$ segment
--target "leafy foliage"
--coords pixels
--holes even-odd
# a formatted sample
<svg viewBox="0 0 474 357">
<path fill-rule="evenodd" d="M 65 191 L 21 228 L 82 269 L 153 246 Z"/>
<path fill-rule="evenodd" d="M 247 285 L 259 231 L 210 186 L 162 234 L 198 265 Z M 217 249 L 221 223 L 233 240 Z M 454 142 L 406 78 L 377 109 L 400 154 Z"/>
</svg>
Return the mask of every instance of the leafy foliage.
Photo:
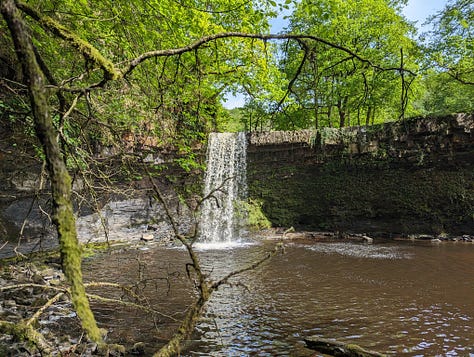
<svg viewBox="0 0 474 357">
<path fill-rule="evenodd" d="M 31 12 L 27 18 L 36 50 L 51 85 L 61 89 L 57 97 L 51 97 L 51 103 L 66 153 L 80 157 L 69 161 L 70 168 L 81 168 L 87 157 L 106 148 L 110 152 L 132 151 L 136 148 L 158 147 L 175 150 L 180 156 L 176 162 L 188 170 L 197 165 L 190 153 L 204 142 L 208 132 L 217 129 L 226 117 L 221 102 L 222 95 L 235 89 L 235 83 L 240 82 L 249 88 L 256 87 L 260 80 L 268 54 L 266 46 L 261 42 L 249 39 L 222 39 L 179 56 L 155 58 L 144 62 L 120 80 L 101 85 L 102 72 L 95 67 L 93 56 L 103 56 L 103 61 L 121 65 L 147 51 L 174 48 L 185 45 L 206 35 L 228 31 L 264 32 L 268 29 L 267 18 L 271 11 L 265 1 L 182 1 L 139 0 L 132 3 L 124 1 L 105 1 L 93 4 L 85 1 L 58 1 L 48 0 L 27 3 L 40 15 Z M 12 43 L 1 37 L 6 46 L 0 50 L 0 58 L 10 65 L 2 76 L 17 83 L 21 81 Z M 20 109 L 16 104 L 25 92 L 18 89 L 13 97 L 8 86 L 1 86 L 6 95 L 1 105 L 19 113 Z M 83 40 L 94 47 L 89 56 L 78 56 L 75 47 L 81 46 Z M 65 34 L 66 40 L 58 40 L 50 31 L 52 20 Z M 0 31 L 5 31 L 5 24 L 0 21 Z M 40 20 L 36 17 L 45 15 L 47 20 Z M 31 122 L 23 121 L 26 126 L 31 128 Z"/>
<path fill-rule="evenodd" d="M 294 101 L 286 108 L 292 113 L 293 123 L 297 127 L 341 126 L 373 122 L 376 115 L 378 121 L 397 118 L 393 113 L 400 112 L 400 99 L 401 95 L 400 74 L 395 71 L 383 71 L 359 62 L 351 56 L 320 44 L 294 43 L 285 45 L 282 49 L 286 55 L 282 65 L 289 78 L 296 78 L 291 95 Z M 385 0 L 325 0 L 316 2 L 304 0 L 295 4 L 295 10 L 291 16 L 290 30 L 294 32 L 313 33 L 346 47 L 385 68 L 401 68 L 401 49 L 403 49 L 403 69 L 417 70 L 415 59 L 417 55 L 416 44 L 408 37 L 414 30 L 399 13 L 400 2 L 389 2 Z"/>
<path fill-rule="evenodd" d="M 474 23 L 474 2 L 471 0 L 451 0 L 442 11 L 431 17 L 430 22 L 434 29 L 428 34 L 427 47 L 427 51 L 432 64 L 447 72 L 451 76 L 463 84 L 474 85 L 474 35 L 473 31 Z"/>
<path fill-rule="evenodd" d="M 444 9 L 429 18 L 428 24 L 431 25 L 431 30 L 421 35 L 420 42 L 423 47 L 423 55 L 422 62 L 424 67 L 421 72 L 422 81 L 414 105 L 423 115 L 436 114 L 445 114 L 457 112 L 473 112 L 472 100 L 474 87 L 474 65 L 473 58 L 474 40 L 472 31 L 474 23 L 474 4 L 472 0 L 453 0 L 448 2 Z"/>
<path fill-rule="evenodd" d="M 474 96 L 474 86 L 465 85 L 461 83 L 447 73 L 443 72 L 439 73 L 432 70 L 427 72 L 423 79 L 424 89 L 420 98 L 414 105 L 419 105 L 421 112 L 426 115 L 430 114 L 439 115 L 462 112 L 470 113 L 474 112 L 474 103 L 472 99 Z"/>
<path fill-rule="evenodd" d="M 396 119 L 407 96 L 417 99 L 404 108 L 407 115 L 456 110 L 469 110 L 469 105 L 461 106 L 462 90 L 455 90 L 459 95 L 458 105 L 443 104 L 439 88 L 445 80 L 447 89 L 455 86 L 448 77 L 437 73 L 445 70 L 450 76 L 468 83 L 472 81 L 472 32 L 473 6 L 470 0 L 452 0 L 445 9 L 430 20 L 434 28 L 426 44 L 426 50 L 436 67 L 408 87 L 403 85 L 398 66 L 417 73 L 422 54 L 413 40 L 414 29 L 400 13 L 407 1 L 395 0 L 381 0 L 263 1 L 175 1 L 139 0 L 131 4 L 122 0 L 101 2 L 34 0 L 28 3 L 40 13 L 45 14 L 95 47 L 105 59 L 119 67 L 146 51 L 173 48 L 186 45 L 206 35 L 229 31 L 240 31 L 246 33 L 265 33 L 269 30 L 268 19 L 279 11 L 291 11 L 289 31 L 295 33 L 312 34 L 345 47 L 382 67 L 395 70 L 383 71 L 358 61 L 347 54 L 320 43 L 303 40 L 282 42 L 278 47 L 274 42 L 251 39 L 220 39 L 178 56 L 148 59 L 122 79 L 83 93 L 79 90 L 101 82 L 102 73 L 88 56 L 79 56 L 67 41 L 57 39 L 34 19 L 27 17 L 38 54 L 49 71 L 49 82 L 64 89 L 60 95 L 51 99 L 65 148 L 82 147 L 85 156 L 103 147 L 114 147 L 115 151 L 133 146 L 175 147 L 180 152 L 186 153 L 201 145 L 208 131 L 290 129 L 330 126 L 335 127 Z M 22 81 L 10 38 L 1 36 L 0 60 L 3 64 L 1 76 L 12 83 L 2 82 L 3 121 L 22 123 L 26 131 L 32 133 L 27 107 L 21 104 L 24 91 L 17 83 Z M 221 104 L 223 95 L 244 93 L 248 101 L 238 116 L 225 110 Z M 406 72 L 404 80 L 408 83 L 414 78 Z M 0 30 L 4 30 L 5 24 L 0 21 Z"/>
</svg>

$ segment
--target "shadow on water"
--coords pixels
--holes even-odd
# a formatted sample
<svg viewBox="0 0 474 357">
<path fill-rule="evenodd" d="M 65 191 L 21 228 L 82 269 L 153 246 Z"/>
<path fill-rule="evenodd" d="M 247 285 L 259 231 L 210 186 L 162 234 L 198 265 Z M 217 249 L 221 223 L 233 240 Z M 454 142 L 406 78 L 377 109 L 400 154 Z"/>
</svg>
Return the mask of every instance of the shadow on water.
<svg viewBox="0 0 474 357">
<path fill-rule="evenodd" d="M 224 286 L 213 295 L 184 356 L 278 356 L 310 356 L 312 351 L 305 349 L 301 341 L 305 336 L 314 335 L 356 343 L 368 348 L 393 355 L 420 356 L 474 356 L 474 322 L 474 245 L 463 244 L 417 245 L 396 243 L 367 245 L 343 243 L 328 243 L 310 244 L 288 243 L 285 254 L 274 258 L 260 268 L 233 279 L 232 286 Z M 104 256 L 86 262 L 85 271 L 89 280 L 111 280 L 126 284 L 135 284 L 146 297 L 145 302 L 166 314 L 153 317 L 149 314 L 102 304 L 94 306 L 101 324 L 110 329 L 110 337 L 122 343 L 145 341 L 151 352 L 169 337 L 177 322 L 194 296 L 193 289 L 185 273 L 184 264 L 188 261 L 184 250 L 158 248 L 145 251 L 131 251 Z M 199 254 L 207 271 L 215 279 L 255 261 L 272 247 L 266 244 L 239 245 L 230 249 L 199 249 Z"/>
</svg>

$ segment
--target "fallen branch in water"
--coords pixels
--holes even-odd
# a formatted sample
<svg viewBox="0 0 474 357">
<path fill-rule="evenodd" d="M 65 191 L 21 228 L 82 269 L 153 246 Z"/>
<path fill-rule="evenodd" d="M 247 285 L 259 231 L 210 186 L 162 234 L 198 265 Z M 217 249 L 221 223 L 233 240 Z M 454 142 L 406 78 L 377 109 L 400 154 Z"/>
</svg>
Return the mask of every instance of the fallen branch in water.
<svg viewBox="0 0 474 357">
<path fill-rule="evenodd" d="M 185 339 L 189 337 L 194 330 L 196 324 L 201 315 L 204 306 L 210 298 L 213 292 L 215 292 L 222 285 L 229 284 L 229 279 L 250 270 L 255 269 L 277 254 L 283 252 L 283 246 L 279 243 L 274 250 L 269 252 L 259 260 L 248 266 L 239 270 L 230 273 L 218 281 L 214 283 L 207 279 L 199 287 L 200 294 L 197 300 L 189 307 L 185 317 L 180 326 L 168 343 L 155 353 L 153 357 L 167 357 L 180 355 L 181 346 Z M 191 248 L 191 253 L 194 254 L 194 252 Z"/>
<path fill-rule="evenodd" d="M 316 336 L 312 336 L 305 339 L 304 340 L 308 348 L 328 355 L 340 357 L 384 357 L 385 355 L 374 351 L 366 350 L 359 346 L 354 344 L 348 344 L 334 340 L 330 339 L 326 339 L 320 338 Z"/>
</svg>

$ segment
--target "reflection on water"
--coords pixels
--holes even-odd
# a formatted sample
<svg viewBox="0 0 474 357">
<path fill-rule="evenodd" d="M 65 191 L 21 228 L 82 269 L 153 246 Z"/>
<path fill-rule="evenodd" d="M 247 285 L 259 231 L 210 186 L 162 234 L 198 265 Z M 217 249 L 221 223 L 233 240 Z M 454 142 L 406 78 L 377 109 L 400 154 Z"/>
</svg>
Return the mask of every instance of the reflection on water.
<svg viewBox="0 0 474 357">
<path fill-rule="evenodd" d="M 215 293 L 210 302 L 185 355 L 190 356 L 309 356 L 312 352 L 304 348 L 301 338 L 311 335 L 357 343 L 367 348 L 394 355 L 417 356 L 474 356 L 474 263 L 474 245 L 461 244 L 417 245 L 391 243 L 370 245 L 338 243 L 288 244 L 284 255 L 278 256 L 260 268 L 233 280 L 233 286 L 225 286 Z M 185 273 L 186 254 L 183 250 L 158 248 L 145 251 L 126 252 L 101 257 L 85 264 L 89 280 L 111 280 L 131 284 L 143 279 L 140 287 L 147 297 L 146 303 L 167 315 L 153 316 L 130 309 L 119 311 L 103 305 L 95 305 L 101 325 L 109 327 L 111 337 L 123 343 L 145 340 L 151 351 L 157 348 L 170 334 L 176 323 L 172 318 L 179 318 L 193 297 L 192 287 Z M 202 249 L 198 252 L 209 274 L 216 279 L 235 269 L 241 268 L 261 257 L 272 246 L 262 244 L 241 246 L 226 250 Z"/>
</svg>

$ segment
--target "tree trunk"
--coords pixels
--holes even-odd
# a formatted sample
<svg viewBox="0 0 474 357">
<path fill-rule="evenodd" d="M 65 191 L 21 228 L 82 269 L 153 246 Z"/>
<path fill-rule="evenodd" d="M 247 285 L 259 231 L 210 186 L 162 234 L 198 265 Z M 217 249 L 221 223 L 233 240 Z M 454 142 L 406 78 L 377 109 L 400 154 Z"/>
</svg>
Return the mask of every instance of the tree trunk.
<svg viewBox="0 0 474 357">
<path fill-rule="evenodd" d="M 333 340 L 327 339 L 323 339 L 316 336 L 314 337 L 310 337 L 304 340 L 308 348 L 328 355 L 342 357 L 383 357 L 384 355 L 380 353 L 373 351 L 366 350 L 357 345 L 353 344 L 347 344 Z"/>
<path fill-rule="evenodd" d="M 316 130 L 319 129 L 319 120 L 318 105 L 315 97 L 314 111 L 315 123 L 315 128 Z"/>
<path fill-rule="evenodd" d="M 29 90 L 30 101 L 33 113 L 36 134 L 43 148 L 50 177 L 51 183 L 53 206 L 53 221 L 56 226 L 59 238 L 62 268 L 71 286 L 71 297 L 73 304 L 85 330 L 93 341 L 101 341 L 101 336 L 87 298 L 82 278 L 81 261 L 81 249 L 78 241 L 71 199 L 71 178 L 65 165 L 57 138 L 57 133 L 49 113 L 48 94 L 45 85 L 45 77 L 38 64 L 27 28 L 13 0 L 0 0 L 0 10 L 8 25 L 14 43 L 18 58 L 22 65 L 24 81 Z"/>
<path fill-rule="evenodd" d="M 314 78 L 313 89 L 314 93 L 313 97 L 314 107 L 314 127 L 316 130 L 319 129 L 319 108 L 318 91 L 319 81 L 318 68 L 318 64 L 314 56 L 314 53 L 311 53 L 311 62 L 313 69 L 313 74 Z"/>
<path fill-rule="evenodd" d="M 338 100 L 337 105 L 340 120 L 339 127 L 341 128 L 346 126 L 346 124 L 351 124 L 347 122 L 346 118 L 349 119 L 348 104 L 348 95 L 343 98 Z"/>
<path fill-rule="evenodd" d="M 367 111 L 366 118 L 366 126 L 369 126 L 370 125 L 370 121 L 372 113 L 372 106 L 369 106 Z"/>
<path fill-rule="evenodd" d="M 332 105 L 328 106 L 327 116 L 328 120 L 328 127 L 332 128 L 333 127 L 331 118 L 332 116 L 332 106 L 330 106 Z"/>
<path fill-rule="evenodd" d="M 338 100 L 336 107 L 337 107 L 339 116 L 339 127 L 342 128 L 345 126 L 345 116 L 346 114 L 344 109 L 342 100 Z"/>
</svg>

